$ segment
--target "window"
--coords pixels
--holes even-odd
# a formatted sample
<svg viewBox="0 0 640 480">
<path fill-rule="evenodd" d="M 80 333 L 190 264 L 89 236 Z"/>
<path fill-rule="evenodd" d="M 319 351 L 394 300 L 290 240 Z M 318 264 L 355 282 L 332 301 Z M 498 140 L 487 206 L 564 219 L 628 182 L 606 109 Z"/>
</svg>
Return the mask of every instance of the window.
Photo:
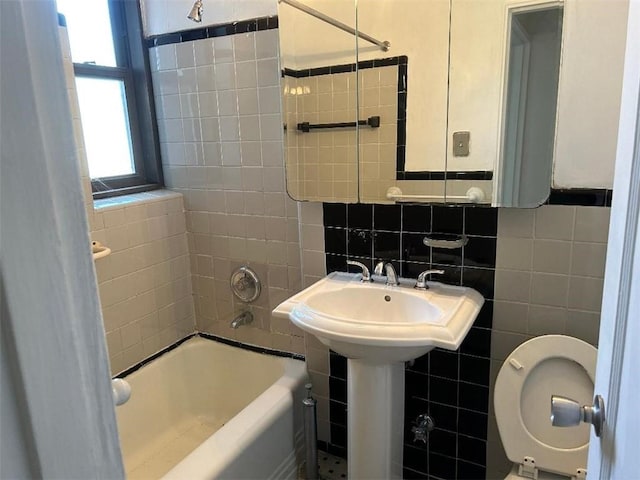
<svg viewBox="0 0 640 480">
<path fill-rule="evenodd" d="M 94 198 L 99 198 L 157 188 L 162 185 L 162 178 L 156 125 L 147 54 L 142 33 L 140 10 L 137 1 L 125 0 L 57 0 L 58 9 L 66 18 L 73 61 L 85 143 Z"/>
</svg>

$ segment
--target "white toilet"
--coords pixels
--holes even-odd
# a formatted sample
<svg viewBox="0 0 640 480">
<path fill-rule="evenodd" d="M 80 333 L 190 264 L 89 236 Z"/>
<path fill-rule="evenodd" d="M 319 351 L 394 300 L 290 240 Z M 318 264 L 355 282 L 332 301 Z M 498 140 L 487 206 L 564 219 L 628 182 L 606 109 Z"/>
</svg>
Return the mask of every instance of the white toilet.
<svg viewBox="0 0 640 480">
<path fill-rule="evenodd" d="M 497 377 L 494 392 L 494 406 L 499 433 L 507 456 L 515 465 L 506 479 L 536 478 L 541 479 L 585 478 L 586 472 L 588 446 L 590 430 L 587 424 L 567 428 L 553 427 L 550 420 L 551 395 L 560 395 L 573 399 L 583 405 L 591 405 L 593 396 L 597 351 L 592 345 L 575 338 L 559 335 L 546 335 L 529 340 L 515 349 L 505 361 Z"/>
</svg>

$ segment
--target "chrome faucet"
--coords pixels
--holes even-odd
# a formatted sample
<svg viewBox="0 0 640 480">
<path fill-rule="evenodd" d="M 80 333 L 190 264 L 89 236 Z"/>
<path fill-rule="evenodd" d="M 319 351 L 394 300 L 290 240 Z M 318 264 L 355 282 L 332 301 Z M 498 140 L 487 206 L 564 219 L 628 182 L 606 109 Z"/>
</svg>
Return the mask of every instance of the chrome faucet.
<svg viewBox="0 0 640 480">
<path fill-rule="evenodd" d="M 241 313 L 230 323 L 231 328 L 236 329 L 240 326 L 243 325 L 250 324 L 253 320 L 253 314 L 249 311 L 245 311 Z"/>
<path fill-rule="evenodd" d="M 417 281 L 414 288 L 420 290 L 428 290 L 429 288 L 426 279 L 428 275 L 433 274 L 445 274 L 444 270 L 432 269 L 433 270 L 428 270 L 421 272 L 418 276 Z"/>
<path fill-rule="evenodd" d="M 384 270 L 387 278 L 386 285 L 391 286 L 398 286 L 399 282 L 398 281 L 398 277 L 394 267 L 390 262 L 380 261 L 382 262 L 377 263 L 374 270 L 374 274 L 378 275 L 382 275 Z"/>
<path fill-rule="evenodd" d="M 369 282 L 373 281 L 371 279 L 370 272 L 366 265 L 360 262 L 349 260 L 346 261 L 347 265 L 349 265 L 359 267 L 362 271 L 362 277 L 361 281 L 364 282 Z"/>
</svg>

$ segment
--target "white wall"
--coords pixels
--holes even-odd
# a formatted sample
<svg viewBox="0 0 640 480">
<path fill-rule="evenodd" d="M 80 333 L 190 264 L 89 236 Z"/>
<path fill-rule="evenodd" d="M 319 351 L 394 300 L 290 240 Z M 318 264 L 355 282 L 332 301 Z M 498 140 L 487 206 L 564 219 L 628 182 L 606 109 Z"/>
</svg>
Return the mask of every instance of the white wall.
<svg viewBox="0 0 640 480">
<path fill-rule="evenodd" d="M 203 23 L 195 23 L 187 18 L 195 0 L 140 0 L 143 17 L 143 28 L 146 36 L 155 35 L 182 30 L 197 28 L 208 25 L 233 22 L 235 21 L 273 15 L 277 14 L 277 0 L 203 0 Z"/>
</svg>

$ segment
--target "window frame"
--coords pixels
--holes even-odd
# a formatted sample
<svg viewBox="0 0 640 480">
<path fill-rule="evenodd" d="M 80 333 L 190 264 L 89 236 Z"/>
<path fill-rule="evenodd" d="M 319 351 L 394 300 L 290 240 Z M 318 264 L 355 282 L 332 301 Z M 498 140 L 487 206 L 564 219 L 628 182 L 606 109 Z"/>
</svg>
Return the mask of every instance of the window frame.
<svg viewBox="0 0 640 480">
<path fill-rule="evenodd" d="M 161 188 L 164 184 L 161 162 L 158 132 L 152 86 L 148 54 L 142 28 L 142 19 L 139 2 L 127 0 L 108 0 L 108 4 L 117 66 L 115 67 L 83 63 L 73 63 L 75 77 L 117 79 L 123 81 L 135 172 L 131 174 L 91 179 L 93 198 L 98 199 Z"/>
</svg>

